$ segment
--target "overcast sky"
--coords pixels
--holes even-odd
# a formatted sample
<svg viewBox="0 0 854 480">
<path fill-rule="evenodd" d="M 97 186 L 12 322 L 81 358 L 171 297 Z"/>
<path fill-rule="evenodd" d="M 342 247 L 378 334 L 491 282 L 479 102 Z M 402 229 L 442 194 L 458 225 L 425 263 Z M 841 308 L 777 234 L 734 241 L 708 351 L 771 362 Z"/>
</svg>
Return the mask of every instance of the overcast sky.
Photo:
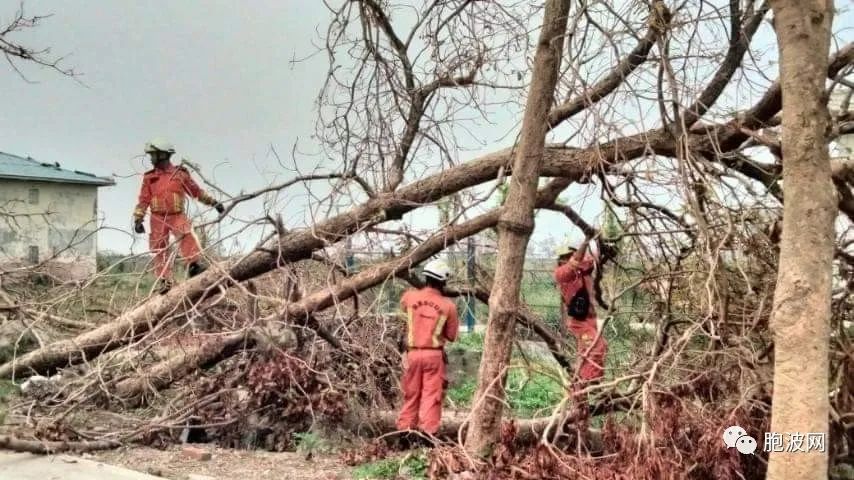
<svg viewBox="0 0 854 480">
<path fill-rule="evenodd" d="M 325 56 L 294 64 L 292 59 L 314 53 L 315 29 L 324 25 L 328 16 L 321 2 L 307 1 L 256 0 L 241 2 L 214 0 L 173 2 L 85 0 L 52 1 L 26 0 L 25 11 L 29 14 L 54 14 L 40 26 L 21 38 L 32 46 L 51 47 L 55 54 L 69 56 L 62 64 L 77 69 L 85 86 L 48 70 L 23 68 L 29 79 L 38 83 L 28 84 L 9 68 L 0 68 L 0 88 L 5 113 L 0 117 L 0 150 L 102 175 L 117 174 L 117 185 L 100 190 L 100 206 L 108 226 L 125 231 L 103 231 L 99 238 L 101 248 L 127 252 L 132 246 L 129 224 L 142 172 L 151 167 L 142 155 L 143 144 L 152 136 L 165 136 L 175 144 L 179 153 L 198 163 L 230 195 L 265 185 L 277 174 L 288 177 L 270 154 L 271 145 L 287 156 L 297 139 L 307 142 L 314 129 L 314 102 L 327 65 Z M 0 19 L 6 21 L 15 12 L 18 2 L 0 1 Z M 133 250 L 140 251 L 145 245 L 145 238 L 137 237 Z"/>
<path fill-rule="evenodd" d="M 312 55 L 330 16 L 320 0 L 185 0 L 179 1 L 25 0 L 27 14 L 53 14 L 41 26 L 17 38 L 34 47 L 51 47 L 54 54 L 68 56 L 63 65 L 79 71 L 81 84 L 52 71 L 23 66 L 28 78 L 37 83 L 27 83 L 10 68 L 0 66 L 0 94 L 5 112 L 0 118 L 0 150 L 102 175 L 116 175 L 117 185 L 100 190 L 100 207 L 107 229 L 99 235 L 100 249 L 141 252 L 147 248 L 146 238 L 130 234 L 130 218 L 137 196 L 141 173 L 151 167 L 142 153 L 144 143 L 152 137 L 165 136 L 177 146 L 178 157 L 185 156 L 200 165 L 208 177 L 230 194 L 249 191 L 292 176 L 270 153 L 273 146 L 288 162 L 296 142 L 306 154 L 319 151 L 311 141 L 316 119 L 315 101 L 328 66 L 323 54 L 298 62 L 291 61 Z M 579 235 L 563 218 L 545 211 L 539 217 L 533 245 L 545 239 Z M 304 226 L 308 196 L 296 190 L 289 194 L 288 203 L 276 205 L 290 227 Z M 512 143 L 513 137 L 502 135 L 515 127 L 511 124 L 495 127 L 495 144 L 484 134 L 484 151 Z M 235 212 L 236 218 L 248 220 L 258 215 L 259 203 L 245 205 Z M 19 1 L 1 0 L 0 21 L 7 21 L 17 8 Z M 297 155 L 301 170 L 311 170 L 318 157 Z M 595 197 L 582 210 L 595 216 Z"/>
</svg>

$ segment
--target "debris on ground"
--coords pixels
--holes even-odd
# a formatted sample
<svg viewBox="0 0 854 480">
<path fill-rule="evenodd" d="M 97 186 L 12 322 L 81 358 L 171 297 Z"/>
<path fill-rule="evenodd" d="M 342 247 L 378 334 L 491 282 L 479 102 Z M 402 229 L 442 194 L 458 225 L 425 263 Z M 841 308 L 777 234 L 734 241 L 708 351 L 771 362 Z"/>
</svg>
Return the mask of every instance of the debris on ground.
<svg viewBox="0 0 854 480">
<path fill-rule="evenodd" d="M 316 455 L 310 461 L 306 461 L 303 455 L 293 452 L 269 452 L 261 450 L 246 450 L 211 447 L 211 459 L 207 461 L 199 461 L 185 457 L 177 445 L 163 449 L 157 449 L 146 447 L 131 447 L 96 453 L 93 458 L 106 463 L 122 466 L 142 472 L 156 469 L 158 475 L 171 480 L 184 480 L 191 474 L 208 476 L 223 480 L 260 480 L 264 479 L 313 480 L 349 480 L 349 469 L 333 456 Z"/>
</svg>

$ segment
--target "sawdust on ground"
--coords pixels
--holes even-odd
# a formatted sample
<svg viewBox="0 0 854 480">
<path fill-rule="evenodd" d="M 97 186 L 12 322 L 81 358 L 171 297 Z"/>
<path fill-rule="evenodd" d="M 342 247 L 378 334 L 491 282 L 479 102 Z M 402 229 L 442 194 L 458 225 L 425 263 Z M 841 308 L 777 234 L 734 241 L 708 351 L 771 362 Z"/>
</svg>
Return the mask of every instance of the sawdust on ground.
<svg viewBox="0 0 854 480">
<path fill-rule="evenodd" d="M 174 480 L 186 480 L 190 474 L 210 476 L 218 480 L 246 480 L 269 479 L 308 480 L 347 480 L 351 478 L 350 469 L 341 463 L 339 459 L 329 456 L 315 456 L 306 460 L 306 455 L 300 453 L 235 450 L 199 445 L 212 453 L 212 459 L 205 461 L 193 460 L 182 455 L 181 446 L 175 446 L 162 450 L 146 447 L 132 447 L 97 453 L 92 457 L 99 461 Z"/>
</svg>

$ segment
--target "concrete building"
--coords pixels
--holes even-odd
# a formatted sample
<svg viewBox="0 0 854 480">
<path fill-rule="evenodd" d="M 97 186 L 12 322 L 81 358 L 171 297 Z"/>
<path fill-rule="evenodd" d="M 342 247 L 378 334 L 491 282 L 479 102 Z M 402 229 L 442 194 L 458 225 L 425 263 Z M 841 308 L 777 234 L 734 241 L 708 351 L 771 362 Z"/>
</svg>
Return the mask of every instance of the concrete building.
<svg viewBox="0 0 854 480">
<path fill-rule="evenodd" d="M 8 273 L 27 266 L 40 265 L 40 271 L 63 281 L 82 279 L 96 272 L 98 188 L 115 184 L 114 180 L 79 171 L 63 169 L 58 163 L 42 163 L 34 160 L 0 152 L 0 272 Z"/>
</svg>

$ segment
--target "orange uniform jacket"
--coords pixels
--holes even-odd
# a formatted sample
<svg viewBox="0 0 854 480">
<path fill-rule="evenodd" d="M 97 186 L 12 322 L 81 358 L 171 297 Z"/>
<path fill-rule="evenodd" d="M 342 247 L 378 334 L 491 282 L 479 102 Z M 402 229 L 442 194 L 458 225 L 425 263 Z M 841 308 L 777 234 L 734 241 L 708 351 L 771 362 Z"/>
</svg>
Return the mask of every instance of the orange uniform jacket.
<svg viewBox="0 0 854 480">
<path fill-rule="evenodd" d="M 455 304 L 435 289 L 427 287 L 417 290 L 407 290 L 401 298 L 401 306 L 407 317 L 407 346 L 411 349 L 441 349 L 447 341 L 456 341 L 459 329 L 459 322 Z"/>
<path fill-rule="evenodd" d="M 557 267 L 554 272 L 554 277 L 559 287 L 564 306 L 570 301 L 581 288 L 586 288 L 591 299 L 594 298 L 594 291 L 590 275 L 594 269 L 595 259 L 587 254 L 582 260 L 576 260 L 574 256 L 569 259 L 566 263 Z M 596 316 L 595 309 L 591 308 L 589 316 Z"/>
<path fill-rule="evenodd" d="M 217 202 L 201 188 L 192 178 L 189 172 L 185 167 L 171 165 L 165 169 L 152 169 L 144 174 L 137 205 L 134 214 L 135 219 L 144 217 L 146 209 L 150 208 L 152 215 L 163 215 L 183 213 L 187 194 L 207 205 L 213 205 Z"/>
</svg>

